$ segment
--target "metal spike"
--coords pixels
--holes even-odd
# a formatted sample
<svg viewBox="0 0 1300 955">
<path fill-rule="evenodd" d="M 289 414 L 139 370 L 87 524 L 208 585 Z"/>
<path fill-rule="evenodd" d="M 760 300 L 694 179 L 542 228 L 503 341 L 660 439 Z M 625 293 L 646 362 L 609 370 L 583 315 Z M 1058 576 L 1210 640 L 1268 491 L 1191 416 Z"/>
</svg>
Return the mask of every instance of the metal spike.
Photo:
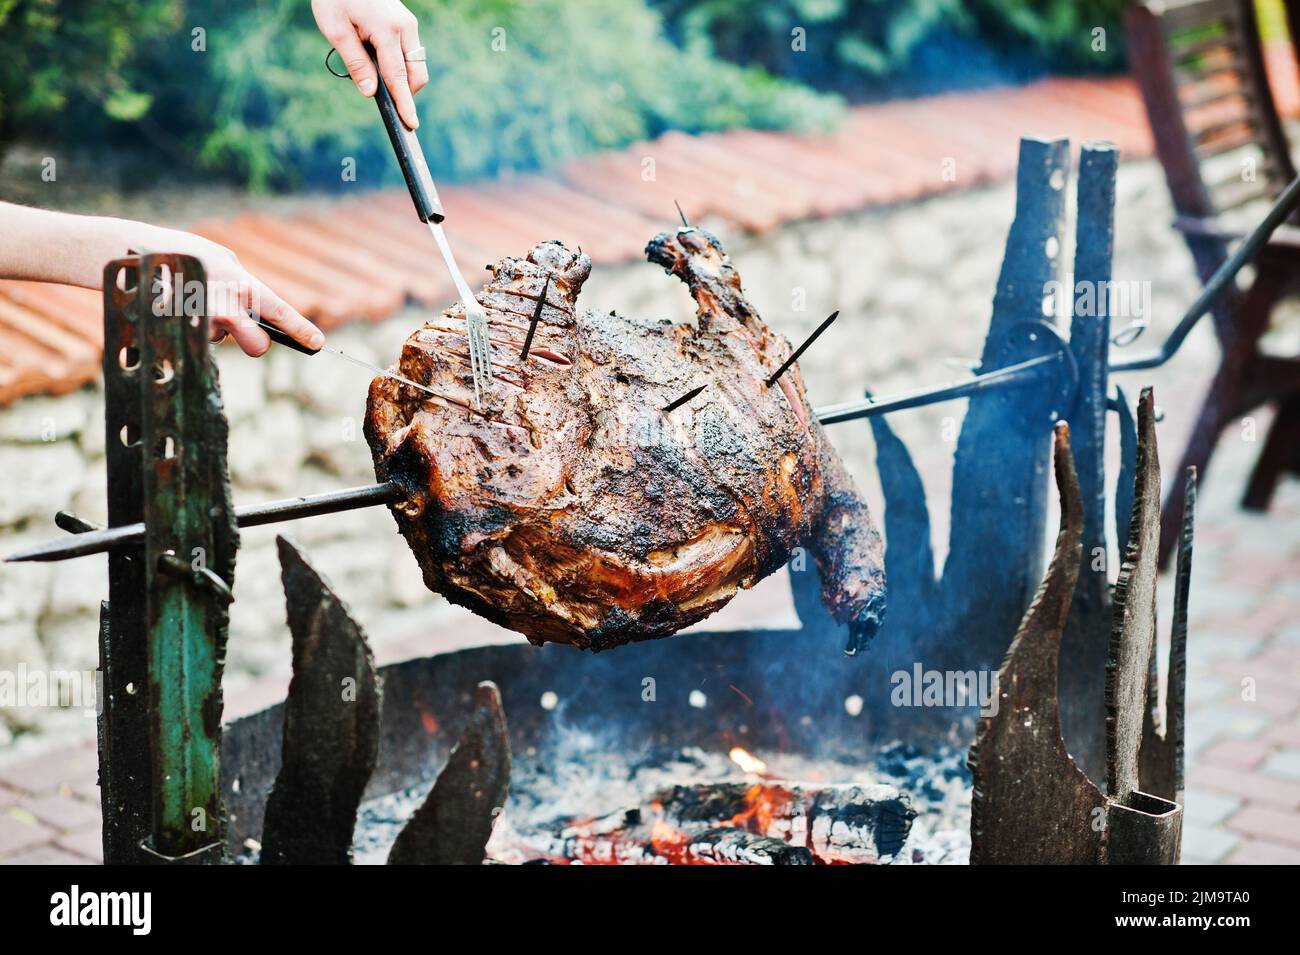
<svg viewBox="0 0 1300 955">
<path fill-rule="evenodd" d="M 1106 688 L 1107 732 L 1107 793 L 1111 800 L 1123 803 L 1139 788 L 1139 755 L 1151 647 L 1155 637 L 1155 605 L 1160 497 L 1160 475 L 1155 433 L 1153 391 L 1145 387 L 1138 404 L 1138 443 L 1133 518 L 1114 594 L 1114 610 L 1108 656 Z"/>
<path fill-rule="evenodd" d="M 281 768 L 267 803 L 262 842 L 261 864 L 350 864 L 357 808 L 377 761 L 379 745 L 380 695 L 374 661 L 364 634 L 346 607 L 288 539 L 277 536 L 289 626 L 293 640 L 293 676 L 285 706 Z"/>
<path fill-rule="evenodd" d="M 550 279 L 548 275 L 534 311 L 520 356 L 521 362 L 527 359 L 536 328 L 540 320 L 547 301 Z"/>
<path fill-rule="evenodd" d="M 1185 493 L 1182 526 L 1177 556 L 1165 717 L 1165 741 L 1172 747 L 1173 767 L 1173 800 L 1181 805 L 1184 801 L 1185 779 L 1184 746 L 1185 724 L 1186 669 L 1188 626 L 1188 609 L 1193 559 L 1194 530 L 1198 474 L 1194 466 L 1188 468 L 1185 477 Z"/>
<path fill-rule="evenodd" d="M 766 386 L 770 388 L 779 378 L 803 353 L 834 321 L 840 315 L 837 309 L 815 329 L 812 333 L 766 381 Z"/>
<path fill-rule="evenodd" d="M 693 389 L 675 400 L 661 410 L 666 413 L 670 412 L 693 399 L 705 390 L 708 386 L 706 384 Z"/>
<path fill-rule="evenodd" d="M 1189 467 L 1185 476 L 1184 504 L 1176 565 L 1170 646 L 1167 666 L 1166 697 L 1163 713 L 1157 709 L 1158 672 L 1153 662 L 1148 695 L 1149 704 L 1139 756 L 1142 791 L 1182 804 L 1184 799 L 1184 754 L 1187 618 L 1191 571 L 1196 495 L 1196 468 Z"/>
<path fill-rule="evenodd" d="M 509 737 L 498 688 L 488 681 L 477 685 L 474 707 L 464 732 L 424 802 L 399 835 L 387 859 L 390 865 L 426 864 L 479 865 L 484 861 L 487 842 L 508 794 L 511 760 Z"/>
<path fill-rule="evenodd" d="M 1103 852 L 1103 831 L 1093 824 L 1106 799 L 1068 755 L 1061 733 L 1058 696 L 1060 645 L 1079 572 L 1082 553 L 1083 505 L 1069 445 L 1069 427 L 1061 422 L 1055 429 L 1054 454 L 1057 486 L 1061 504 L 1061 524 L 1050 566 L 1008 650 L 997 679 L 998 705 L 996 711 L 983 719 L 969 758 L 973 779 L 971 864 L 1096 864 Z"/>
</svg>

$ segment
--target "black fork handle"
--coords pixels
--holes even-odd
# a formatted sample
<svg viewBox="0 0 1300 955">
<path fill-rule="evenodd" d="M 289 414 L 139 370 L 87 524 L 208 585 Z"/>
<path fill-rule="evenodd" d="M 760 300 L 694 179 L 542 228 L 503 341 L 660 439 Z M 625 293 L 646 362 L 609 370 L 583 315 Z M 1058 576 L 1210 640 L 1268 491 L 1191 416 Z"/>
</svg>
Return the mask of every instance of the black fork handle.
<svg viewBox="0 0 1300 955">
<path fill-rule="evenodd" d="M 374 97 L 418 215 L 421 221 L 440 223 L 445 217 L 420 144 L 414 132 L 407 128 L 399 116 L 395 103 L 380 71 L 377 55 L 372 45 L 367 42 L 365 48 L 375 66 L 377 85 Z"/>
<path fill-rule="evenodd" d="M 310 356 L 318 353 L 321 349 L 313 349 L 299 342 L 286 332 L 263 319 L 254 316 L 255 320 L 273 342 Z"/>
</svg>

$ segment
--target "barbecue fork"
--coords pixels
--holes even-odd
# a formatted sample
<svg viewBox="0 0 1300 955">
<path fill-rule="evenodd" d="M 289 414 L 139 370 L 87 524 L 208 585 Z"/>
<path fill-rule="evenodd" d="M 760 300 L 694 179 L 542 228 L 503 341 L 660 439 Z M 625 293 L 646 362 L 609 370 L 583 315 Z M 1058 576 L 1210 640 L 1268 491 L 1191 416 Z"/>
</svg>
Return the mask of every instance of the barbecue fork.
<svg viewBox="0 0 1300 955">
<path fill-rule="evenodd" d="M 414 132 L 406 127 L 398 114 L 395 103 L 382 75 L 374 48 L 367 42 L 365 47 L 375 66 L 377 85 L 374 97 L 419 218 L 428 226 L 447 267 L 465 311 L 467 326 L 467 337 L 476 408 L 482 411 L 482 397 L 492 385 L 491 362 L 486 313 L 466 281 L 452 252 L 442 224 L 445 215 L 419 141 Z M 335 76 L 348 77 L 347 72 L 339 73 L 330 64 L 330 56 L 336 51 L 332 48 L 326 58 L 326 67 Z"/>
</svg>

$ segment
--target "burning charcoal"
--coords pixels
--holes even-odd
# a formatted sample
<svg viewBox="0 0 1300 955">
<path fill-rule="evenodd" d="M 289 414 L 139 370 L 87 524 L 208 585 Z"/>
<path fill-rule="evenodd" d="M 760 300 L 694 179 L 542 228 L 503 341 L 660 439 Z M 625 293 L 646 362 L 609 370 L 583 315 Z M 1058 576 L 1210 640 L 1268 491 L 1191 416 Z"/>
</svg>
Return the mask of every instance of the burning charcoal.
<svg viewBox="0 0 1300 955">
<path fill-rule="evenodd" d="M 813 854 L 806 848 L 791 845 L 781 840 L 751 833 L 741 829 L 725 828 L 715 828 L 707 831 L 691 839 L 686 851 L 694 864 L 731 865 L 814 865 Z"/>
<path fill-rule="evenodd" d="M 907 796 L 890 786 L 827 785 L 780 783 L 704 783 L 674 786 L 657 794 L 647 808 L 624 809 L 596 819 L 562 822 L 542 850 L 552 860 L 590 864 L 863 864 L 890 861 L 902 848 L 916 814 Z M 773 857 L 774 844 L 797 852 Z"/>
<path fill-rule="evenodd" d="M 654 803 L 663 807 L 664 814 L 680 826 L 731 826 L 809 848 L 819 864 L 860 864 L 890 861 L 902 848 L 916 813 L 908 796 L 889 785 L 817 785 L 793 783 L 724 783 L 677 786 L 656 795 Z"/>
<path fill-rule="evenodd" d="M 645 821 L 640 809 L 634 808 L 614 812 L 606 816 L 583 821 L 571 821 L 558 826 L 554 837 L 544 849 L 551 861 L 596 865 L 624 865 L 661 864 L 667 860 L 656 852 L 654 826 Z"/>
<path fill-rule="evenodd" d="M 481 413 L 474 411 L 462 306 L 456 305 L 408 337 L 395 371 L 448 397 L 444 402 L 387 376 L 371 383 L 365 429 L 379 478 L 399 485 L 405 497 L 391 508 L 430 589 L 540 644 L 551 640 L 594 650 L 669 635 L 717 611 L 737 593 L 786 565 L 796 547 L 809 546 L 821 571 L 824 601 L 835 619 L 849 627 L 853 652 L 866 644 L 881 623 L 885 599 L 880 537 L 861 497 L 809 405 L 797 364 L 770 380 L 792 353 L 788 341 L 769 330 L 742 292 L 740 279 L 714 235 L 687 226 L 651 240 L 647 257 L 687 284 L 697 303 L 698 327 L 580 310 L 575 301 L 591 270 L 590 258 L 555 241 L 538 244 L 525 257 L 501 259 L 478 297 L 489 315 L 494 382 Z M 527 358 L 520 355 L 540 305 Z"/>
</svg>

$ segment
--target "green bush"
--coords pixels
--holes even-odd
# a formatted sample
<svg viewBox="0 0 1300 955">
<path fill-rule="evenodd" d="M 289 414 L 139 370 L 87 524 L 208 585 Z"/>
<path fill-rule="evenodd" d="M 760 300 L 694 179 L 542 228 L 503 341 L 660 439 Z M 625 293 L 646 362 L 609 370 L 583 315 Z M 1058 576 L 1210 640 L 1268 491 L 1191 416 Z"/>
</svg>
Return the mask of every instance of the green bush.
<svg viewBox="0 0 1300 955">
<path fill-rule="evenodd" d="M 671 34 L 687 47 L 703 49 L 730 61 L 763 66 L 777 74 L 822 89 L 836 90 L 857 97 L 952 88 L 958 86 L 1021 79 L 1047 71 L 1060 72 L 1115 69 L 1122 63 L 1121 12 L 1126 0 L 809 0 L 650 0 L 666 18 Z M 1106 31 L 1104 51 L 1095 49 L 1093 30 L 1099 27 Z M 804 50 L 796 49 L 792 30 L 803 29 Z"/>
<path fill-rule="evenodd" d="M 419 18 L 432 81 L 418 98 L 422 140 L 435 174 L 463 177 L 549 165 L 594 149 L 618 146 L 674 128 L 695 131 L 739 126 L 808 128 L 832 126 L 841 109 L 839 101 L 761 71 L 718 61 L 701 49 L 683 50 L 665 38 L 659 17 L 638 0 L 412 0 L 407 4 Z M 327 44 L 316 29 L 306 0 L 265 0 L 235 4 L 205 0 L 183 3 L 183 15 L 167 18 L 171 4 L 158 0 L 134 6 L 113 1 L 124 41 L 142 25 L 144 7 L 168 25 L 135 32 L 135 44 L 115 44 L 111 68 L 122 76 L 114 110 L 102 103 L 92 123 L 73 96 L 98 88 L 101 66 L 77 67 L 81 79 L 61 86 L 59 100 L 46 95 L 47 108 L 16 113 L 27 128 L 58 137 L 115 130 L 145 140 L 165 156 L 233 177 L 255 188 L 339 181 L 341 161 L 352 156 L 366 176 L 378 169 L 392 182 L 399 177 L 374 106 L 323 68 Z M 47 63 L 79 62 L 83 38 L 74 43 L 44 48 Z M 504 28 L 504 51 L 493 50 L 494 28 Z M 0 96 L 25 93 L 5 79 Z M 18 10 L 50 5 L 18 0 Z M 194 51 L 196 27 L 205 50 Z M 6 25 L 6 47 L 14 29 Z"/>
<path fill-rule="evenodd" d="M 102 125 L 107 119 L 131 121 L 147 112 L 152 102 L 146 87 L 134 85 L 128 69 L 135 54 L 152 40 L 175 30 L 180 18 L 180 0 L 100 0 L 94 3 L 70 3 L 57 0 L 0 0 L 0 139 L 7 140 L 24 128 L 58 125 L 67 132 Z"/>
</svg>

